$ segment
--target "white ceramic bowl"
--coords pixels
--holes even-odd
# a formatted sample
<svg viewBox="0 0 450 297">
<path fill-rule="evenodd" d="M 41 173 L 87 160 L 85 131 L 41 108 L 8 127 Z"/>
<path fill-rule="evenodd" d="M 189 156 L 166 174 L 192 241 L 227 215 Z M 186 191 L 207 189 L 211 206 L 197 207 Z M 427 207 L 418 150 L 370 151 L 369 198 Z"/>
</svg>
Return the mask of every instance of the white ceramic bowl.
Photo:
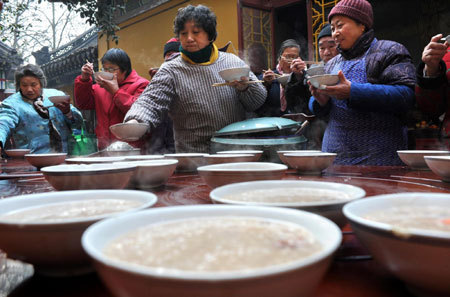
<svg viewBox="0 0 450 297">
<path fill-rule="evenodd" d="M 239 81 L 241 80 L 241 77 L 249 77 L 250 69 L 249 67 L 243 67 L 239 68 L 232 68 L 219 71 L 219 75 L 227 82 L 236 80 Z"/>
<path fill-rule="evenodd" d="M 324 275 L 332 259 L 333 252 L 339 247 L 342 238 L 340 230 L 330 221 L 322 217 L 302 211 L 281 208 L 263 207 L 223 206 L 202 205 L 198 206 L 182 206 L 166 207 L 138 212 L 132 215 L 125 215 L 113 220 L 105 220 L 90 227 L 83 235 L 82 244 L 87 253 L 94 259 L 94 264 L 98 273 L 111 292 L 123 292 L 118 296 L 167 296 L 202 297 L 217 296 L 217 291 L 222 296 L 269 297 L 312 296 L 318 284 Z M 323 250 L 305 259 L 291 262 L 286 264 L 239 272 L 221 272 L 217 273 L 159 270 L 109 259 L 103 252 L 104 247 L 115 238 L 144 226 L 175 220 L 214 217 L 220 216 L 237 216 L 281 221 L 300 225 L 310 231 L 323 246 Z"/>
<path fill-rule="evenodd" d="M 64 103 L 69 103 L 70 101 L 70 96 L 68 95 L 64 95 L 62 96 L 51 96 L 47 98 L 51 101 L 51 102 L 55 104 Z"/>
<path fill-rule="evenodd" d="M 112 80 L 114 76 L 114 74 L 109 72 L 99 71 L 94 73 L 94 77 L 97 81 L 100 76 L 103 79 L 108 80 Z"/>
<path fill-rule="evenodd" d="M 281 85 L 285 86 L 287 83 L 289 79 L 290 75 L 291 74 L 285 74 L 287 75 L 283 75 L 276 78 L 276 79 Z"/>
<path fill-rule="evenodd" d="M 424 156 L 441 156 L 450 155 L 450 151 L 432 150 L 399 150 L 397 152 L 401 160 L 407 165 L 414 169 L 424 170 L 428 170 L 429 169 L 426 162 L 425 161 Z"/>
<path fill-rule="evenodd" d="M 30 153 L 30 149 L 6 149 L 5 152 L 7 155 L 13 158 L 24 158 L 26 154 L 28 154 Z"/>
<path fill-rule="evenodd" d="M 229 150 L 225 151 L 218 151 L 217 154 L 254 154 L 255 156 L 254 160 L 252 161 L 258 161 L 261 157 L 263 153 L 263 151 L 261 150 Z"/>
<path fill-rule="evenodd" d="M 87 164 L 106 163 L 110 163 L 124 161 L 126 157 L 77 157 L 73 158 L 70 158 L 66 159 L 66 163 L 71 164 Z"/>
<path fill-rule="evenodd" d="M 48 153 L 44 154 L 25 154 L 25 157 L 28 162 L 33 166 L 40 168 L 47 166 L 51 166 L 60 164 L 64 162 L 67 156 L 67 153 Z"/>
<path fill-rule="evenodd" d="M 256 161 L 255 158 L 255 154 L 211 154 L 213 155 L 209 155 L 205 156 L 205 157 L 207 164 L 220 164 L 224 163 L 245 162 L 251 162 Z"/>
<path fill-rule="evenodd" d="M 57 190 L 97 189 L 123 189 L 129 182 L 136 168 L 136 165 L 114 164 L 90 164 L 88 165 L 82 164 L 80 165 L 60 165 L 45 167 L 41 169 L 42 172 L 46 180 Z"/>
<path fill-rule="evenodd" d="M 443 297 L 450 296 L 450 233 L 412 228 L 406 229 L 401 232 L 390 224 L 382 223 L 364 218 L 370 213 L 376 211 L 385 211 L 393 207 L 405 205 L 422 207 L 435 206 L 450 209 L 450 194 L 424 193 L 400 193 L 396 194 L 374 196 L 349 203 L 343 207 L 343 211 L 356 235 L 377 261 L 393 274 L 405 282 L 415 295 L 425 297 Z"/>
<path fill-rule="evenodd" d="M 176 153 L 174 154 L 166 154 L 163 156 L 167 159 L 174 159 L 178 160 L 178 164 L 176 168 L 176 171 L 181 172 L 195 172 L 197 169 L 197 167 L 202 166 L 206 164 L 205 156 L 209 155 L 208 154 L 202 153 Z"/>
<path fill-rule="evenodd" d="M 315 67 L 311 67 L 306 70 L 306 74 L 310 76 L 323 75 L 325 74 L 325 67 L 323 66 L 317 66 Z"/>
<path fill-rule="evenodd" d="M 139 161 L 119 162 L 113 164 L 121 164 L 132 165 L 137 167 L 129 182 L 129 186 L 143 189 L 152 188 L 164 185 L 175 170 L 178 164 L 178 160 L 169 160 L 161 159 L 159 160 L 145 160 Z"/>
<path fill-rule="evenodd" d="M 219 187 L 210 192 L 210 198 L 215 203 L 254 206 L 270 206 L 285 207 L 309 211 L 328 218 L 338 225 L 339 227 L 343 227 L 347 222 L 342 212 L 343 206 L 347 203 L 354 200 L 359 199 L 364 197 L 366 193 L 363 189 L 355 186 L 338 183 L 315 181 L 281 180 L 270 180 L 266 181 L 255 181 L 231 184 Z M 313 191 L 322 190 L 335 191 L 339 195 L 344 193 L 348 196 L 344 199 L 337 200 L 301 202 L 280 202 L 274 201 L 281 192 L 289 192 L 289 189 L 294 189 L 290 191 L 299 191 L 295 194 L 300 194 L 303 192 L 306 197 L 306 191 Z M 241 201 L 227 198 L 231 196 L 237 196 L 244 192 L 252 191 L 253 190 L 263 191 L 265 190 L 269 193 L 273 194 L 272 201 L 257 202 L 247 201 Z"/>
<path fill-rule="evenodd" d="M 281 179 L 284 175 L 287 169 L 287 165 L 265 162 L 241 162 L 237 163 L 229 163 L 210 165 L 204 166 L 197 168 L 198 173 L 211 188 L 215 188 L 226 184 L 249 181 L 264 180 Z"/>
<path fill-rule="evenodd" d="M 124 156 L 124 159 L 127 161 L 136 161 L 149 160 L 153 160 L 164 159 L 164 155 L 136 155 L 134 156 Z"/>
<path fill-rule="evenodd" d="M 155 195 L 147 192 L 126 190 L 99 190 L 81 191 L 74 191 L 52 192 L 12 197 L 0 200 L 0 247 L 7 252 L 8 256 L 28 262 L 34 265 L 38 272 L 50 275 L 72 275 L 92 271 L 90 260 L 81 247 L 81 236 L 85 229 L 90 225 L 104 218 L 118 215 L 120 213 L 112 213 L 82 218 L 74 218 L 48 222 L 21 222 L 8 220 L 1 218 L 4 214 L 15 211 L 52 204 L 62 204 L 70 202 L 85 201 L 96 199 L 123 199 L 137 201 L 139 205 L 125 211 L 127 212 L 134 211 L 150 207 L 158 201 Z"/>
<path fill-rule="evenodd" d="M 339 82 L 339 78 L 337 74 L 325 74 L 321 75 L 317 75 L 309 77 L 308 79 L 314 87 L 320 89 L 324 89 L 326 85 L 327 86 L 330 86 L 335 85 Z"/>
<path fill-rule="evenodd" d="M 440 176 L 443 181 L 450 182 L 450 156 L 425 156 L 424 158 L 426 163 L 431 170 L 436 174 Z"/>
<path fill-rule="evenodd" d="M 302 174 L 313 175 L 321 175 L 322 171 L 329 167 L 333 162 L 337 155 L 334 153 L 317 152 L 317 153 L 312 152 L 310 153 L 285 153 L 284 158 L 289 167 L 296 169 L 298 173 Z"/>
<path fill-rule="evenodd" d="M 109 128 L 112 134 L 118 138 L 119 140 L 130 141 L 134 141 L 138 140 L 148 131 L 149 127 L 149 125 L 145 123 L 121 123 L 110 126 Z"/>
<path fill-rule="evenodd" d="M 288 165 L 289 168 L 291 168 L 287 162 L 286 158 L 285 158 L 284 154 L 289 153 L 307 154 L 310 153 L 321 153 L 321 151 L 317 150 L 280 150 L 282 151 L 277 151 L 277 153 L 280 159 L 284 164 Z"/>
</svg>

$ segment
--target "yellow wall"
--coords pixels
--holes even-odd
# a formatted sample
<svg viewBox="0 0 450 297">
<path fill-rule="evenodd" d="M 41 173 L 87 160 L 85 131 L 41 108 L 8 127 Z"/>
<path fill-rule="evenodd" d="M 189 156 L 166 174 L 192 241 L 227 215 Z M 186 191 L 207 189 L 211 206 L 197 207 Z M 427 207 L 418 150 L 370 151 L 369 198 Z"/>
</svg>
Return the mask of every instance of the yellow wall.
<svg viewBox="0 0 450 297">
<path fill-rule="evenodd" d="M 165 43 L 173 36 L 173 21 L 179 8 L 184 7 L 190 4 L 195 5 L 201 4 L 209 7 L 216 13 L 218 26 L 217 24 L 218 37 L 215 44 L 219 47 L 224 46 L 228 41 L 232 42 L 237 51 L 238 48 L 237 0 L 212 0 L 194 1 L 172 0 L 172 1 L 120 24 L 121 30 L 116 33 L 120 38 L 118 45 L 110 41 L 109 47 L 119 47 L 126 51 L 130 57 L 132 62 L 132 66 L 142 77 L 149 78 L 148 69 L 152 67 L 158 67 L 163 61 L 163 48 Z M 100 59 L 107 50 L 108 46 L 106 38 L 102 37 L 98 43 L 98 55 Z M 233 52 L 233 48 L 230 46 L 227 52 Z"/>
</svg>

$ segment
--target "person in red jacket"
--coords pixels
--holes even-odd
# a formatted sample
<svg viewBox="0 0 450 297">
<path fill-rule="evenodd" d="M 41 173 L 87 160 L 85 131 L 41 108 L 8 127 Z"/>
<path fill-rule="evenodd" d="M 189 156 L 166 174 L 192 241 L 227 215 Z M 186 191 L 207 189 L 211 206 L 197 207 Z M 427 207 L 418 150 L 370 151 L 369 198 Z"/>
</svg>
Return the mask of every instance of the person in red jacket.
<svg viewBox="0 0 450 297">
<path fill-rule="evenodd" d="M 95 130 L 98 140 L 98 147 L 100 151 L 117 140 L 114 135 L 110 132 L 109 127 L 118 123 L 122 123 L 125 115 L 149 83 L 147 79 L 139 76 L 136 71 L 132 69 L 130 59 L 126 52 L 118 48 L 110 48 L 104 55 L 101 60 L 103 71 L 114 74 L 111 80 L 97 76 L 96 80 L 96 84 L 93 84 L 92 76 L 94 71 L 93 64 L 89 62 L 82 66 L 81 73 L 75 80 L 74 90 L 77 107 L 83 110 L 90 110 L 95 109 L 96 113 L 97 123 Z M 135 147 L 140 147 L 143 141 L 130 143 Z"/>
<path fill-rule="evenodd" d="M 436 117 L 443 116 L 441 128 L 440 138 L 443 148 L 450 149 L 450 62 L 449 41 L 442 43 L 439 42 L 442 37 L 442 33 L 432 37 L 430 42 L 424 49 L 422 56 L 422 60 L 418 66 L 417 71 L 417 83 L 415 91 L 416 99 L 418 105 L 421 111 L 431 116 Z"/>
</svg>

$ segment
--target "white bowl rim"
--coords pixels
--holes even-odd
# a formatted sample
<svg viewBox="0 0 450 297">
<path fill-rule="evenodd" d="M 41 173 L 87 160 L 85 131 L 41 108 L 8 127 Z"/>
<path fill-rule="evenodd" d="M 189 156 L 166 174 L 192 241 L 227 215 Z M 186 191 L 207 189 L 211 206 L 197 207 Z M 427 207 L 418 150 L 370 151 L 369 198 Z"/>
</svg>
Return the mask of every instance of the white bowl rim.
<svg viewBox="0 0 450 297">
<path fill-rule="evenodd" d="M 174 159 L 157 159 L 153 160 L 128 160 L 130 161 L 124 160 L 126 161 L 113 162 L 113 164 L 122 164 L 135 166 L 139 168 L 146 167 L 164 167 L 178 164 L 179 162 L 178 160 Z"/>
<path fill-rule="evenodd" d="M 287 153 L 321 153 L 319 152 L 325 153 L 320 150 L 280 150 L 276 152 L 279 154 L 283 154 L 283 155 Z"/>
<path fill-rule="evenodd" d="M 446 161 L 450 161 L 450 155 L 446 156 L 444 155 L 442 156 L 424 156 L 425 160 L 429 159 L 430 160 Z"/>
<path fill-rule="evenodd" d="M 230 162 L 232 163 L 214 164 L 197 167 L 197 172 L 265 172 L 282 171 L 287 170 L 288 167 L 286 165 L 282 164 L 267 162 Z M 263 164 L 267 167 L 255 168 L 245 168 L 246 165 L 251 166 L 258 165 Z M 225 168 L 231 166 L 236 165 L 243 168 Z"/>
<path fill-rule="evenodd" d="M 314 181 L 294 180 L 265 180 L 261 181 L 254 181 L 235 183 L 220 186 L 212 190 L 209 195 L 211 200 L 226 204 L 257 206 L 302 207 L 309 207 L 324 206 L 344 204 L 365 197 L 366 193 L 364 189 L 356 186 L 333 182 Z M 329 189 L 347 193 L 348 190 L 354 191 L 354 196 L 344 200 L 321 201 L 313 202 L 278 202 L 274 203 L 254 202 L 231 200 L 225 198 L 221 198 L 222 192 L 226 192 L 231 189 L 238 188 L 245 188 L 250 191 L 253 185 L 253 189 L 270 188 L 284 188 L 289 185 L 293 185 L 297 187 L 311 188 L 315 186 L 319 189 Z"/>
<path fill-rule="evenodd" d="M 133 171 L 138 166 L 134 165 L 123 164 L 101 163 L 96 164 L 64 164 L 44 167 L 40 170 L 45 174 L 52 175 L 64 175 L 69 176 L 75 174 L 100 173 L 105 171 L 110 172 Z"/>
<path fill-rule="evenodd" d="M 219 151 L 215 153 L 218 154 L 227 154 L 244 153 L 257 154 L 261 154 L 264 152 L 261 150 L 228 150 L 224 151 Z"/>
<path fill-rule="evenodd" d="M 230 154 L 226 153 L 228 154 L 211 154 L 204 157 L 207 158 L 231 158 L 248 157 L 253 157 L 256 155 L 254 154 Z"/>
<path fill-rule="evenodd" d="M 392 226 L 389 224 L 366 219 L 361 216 L 354 213 L 353 209 L 361 205 L 374 203 L 388 201 L 394 201 L 399 203 L 399 205 L 405 205 L 400 203 L 419 197 L 420 202 L 424 203 L 426 200 L 433 199 L 441 200 L 446 202 L 450 200 L 450 193 L 438 193 L 416 192 L 410 192 L 408 193 L 400 193 L 379 195 L 368 197 L 350 202 L 343 207 L 343 212 L 345 216 L 349 220 L 370 228 L 380 230 L 394 234 Z M 429 238 L 431 237 L 441 239 L 450 240 L 450 232 L 428 230 L 424 229 L 408 228 L 408 235 Z M 368 207 L 366 213 L 372 211 Z"/>
<path fill-rule="evenodd" d="M 78 157 L 70 158 L 66 159 L 66 162 L 79 162 L 88 164 L 101 163 L 106 163 L 119 162 L 125 160 L 125 157 L 123 156 L 113 156 L 111 157 Z"/>
<path fill-rule="evenodd" d="M 210 281 L 248 279 L 258 277 L 262 277 L 294 270 L 303 267 L 314 264 L 330 256 L 340 246 L 342 238 L 342 232 L 335 223 L 324 217 L 304 211 L 277 207 L 253 207 L 230 205 L 186 205 L 182 206 L 176 206 L 157 208 L 122 215 L 113 219 L 106 219 L 95 223 L 87 228 L 82 237 L 82 245 L 84 249 L 89 256 L 106 265 L 118 269 L 136 274 L 158 278 L 166 278 L 182 280 L 206 280 Z M 239 272 L 233 271 L 229 272 L 205 273 L 201 272 L 167 271 L 162 274 L 157 272 L 157 269 L 137 265 L 129 264 L 128 265 L 121 261 L 111 259 L 106 256 L 90 242 L 91 237 L 94 238 L 102 234 L 97 229 L 107 228 L 111 225 L 124 224 L 129 220 L 136 221 L 153 213 L 157 215 L 162 215 L 173 212 L 180 213 L 192 211 L 198 216 L 193 216 L 187 215 L 187 219 L 199 217 L 198 212 L 201 212 L 201 217 L 216 217 L 220 216 L 247 217 L 256 217 L 276 221 L 295 223 L 285 217 L 301 217 L 304 219 L 317 221 L 317 224 L 325 225 L 329 231 L 328 238 L 320 240 L 315 237 L 322 244 L 323 248 L 321 251 L 303 259 L 279 265 L 243 272 Z M 273 214 L 284 215 L 282 220 L 279 218 L 275 219 L 266 217 L 260 214 Z M 127 230 L 108 240 L 110 243 L 112 239 L 131 231 Z M 163 222 L 175 221 L 183 219 L 170 219 Z M 150 224 L 138 224 L 140 228 Z M 299 225 L 311 232 L 310 230 L 302 225 L 297 223 Z M 323 246 L 327 244 L 323 241 L 329 241 L 328 246 Z M 243 212 L 248 214 L 240 214 Z"/>
<path fill-rule="evenodd" d="M 305 157 L 303 158 L 310 157 L 334 157 L 338 155 L 336 153 L 320 152 L 311 152 L 309 153 L 284 153 L 283 155 L 286 157 Z"/>
<path fill-rule="evenodd" d="M 164 155 L 158 155 L 154 154 L 156 155 L 143 155 L 127 156 L 123 156 L 124 159 L 128 161 L 129 160 L 135 161 L 136 160 L 147 160 L 160 159 L 164 159 Z"/>
<path fill-rule="evenodd" d="M 183 158 L 193 158 L 198 157 L 202 158 L 210 154 L 204 153 L 171 153 L 169 154 L 164 154 L 165 157 Z"/>
<path fill-rule="evenodd" d="M 141 123 L 137 122 L 139 123 L 118 123 L 110 126 L 110 128 L 113 128 L 125 126 L 138 126 L 145 127 L 149 128 L 150 126 L 149 124 L 145 123 Z"/>
<path fill-rule="evenodd" d="M 150 192 L 134 190 L 103 190 L 79 190 L 65 191 L 49 192 L 16 196 L 15 196 L 0 200 L 0 224 L 5 225 L 36 226 L 64 225 L 76 223 L 97 221 L 104 218 L 111 217 L 126 213 L 133 211 L 145 209 L 154 205 L 158 199 L 156 195 Z M 25 207 L 14 209 L 16 210 L 42 206 L 46 205 L 63 204 L 67 202 L 95 200 L 100 199 L 117 199 L 128 200 L 130 196 L 138 199 L 147 200 L 140 205 L 120 212 L 80 218 L 74 218 L 61 221 L 22 222 L 18 223 L 10 220 L 1 220 L 1 214 L 7 214 L 10 210 L 3 212 L 6 205 L 21 203 L 47 201 L 51 203 L 40 203 Z M 86 197 L 92 197 L 94 195 L 98 197 L 88 198 Z"/>
<path fill-rule="evenodd" d="M 426 155 L 427 153 L 432 154 L 441 154 L 445 155 L 446 154 L 450 155 L 450 151 L 440 150 L 398 150 L 397 153 L 402 154 L 418 154 L 422 155 L 424 154 Z"/>
<path fill-rule="evenodd" d="M 38 154 L 35 153 L 31 154 L 25 154 L 25 157 L 32 157 L 30 158 L 39 157 L 54 157 L 65 156 L 68 154 L 66 153 L 46 153 Z"/>
</svg>

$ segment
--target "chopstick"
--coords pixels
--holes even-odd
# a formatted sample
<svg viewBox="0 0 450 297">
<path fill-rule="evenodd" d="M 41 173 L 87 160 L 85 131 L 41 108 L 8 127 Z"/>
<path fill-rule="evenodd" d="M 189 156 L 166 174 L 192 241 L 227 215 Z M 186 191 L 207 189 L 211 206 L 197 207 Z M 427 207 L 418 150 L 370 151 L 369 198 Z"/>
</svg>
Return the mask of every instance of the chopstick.
<svg viewBox="0 0 450 297">
<path fill-rule="evenodd" d="M 303 61 L 307 64 L 320 64 L 323 62 L 319 61 Z"/>
<path fill-rule="evenodd" d="M 275 77 L 280 77 L 284 75 L 276 74 L 278 73 L 273 73 Z M 263 70 L 262 72 L 264 73 L 268 71 L 269 70 Z"/>
<path fill-rule="evenodd" d="M 213 87 L 226 86 L 230 85 L 233 83 L 231 82 L 226 82 L 222 83 L 216 83 L 212 84 Z M 257 83 L 261 83 L 264 81 L 260 80 L 255 80 L 257 81 L 251 81 L 241 82 L 245 84 Z"/>
<path fill-rule="evenodd" d="M 11 179 L 19 178 L 36 177 L 43 177 L 43 174 L 41 173 L 37 173 L 33 174 L 12 174 L 0 175 L 0 180 Z"/>
</svg>

